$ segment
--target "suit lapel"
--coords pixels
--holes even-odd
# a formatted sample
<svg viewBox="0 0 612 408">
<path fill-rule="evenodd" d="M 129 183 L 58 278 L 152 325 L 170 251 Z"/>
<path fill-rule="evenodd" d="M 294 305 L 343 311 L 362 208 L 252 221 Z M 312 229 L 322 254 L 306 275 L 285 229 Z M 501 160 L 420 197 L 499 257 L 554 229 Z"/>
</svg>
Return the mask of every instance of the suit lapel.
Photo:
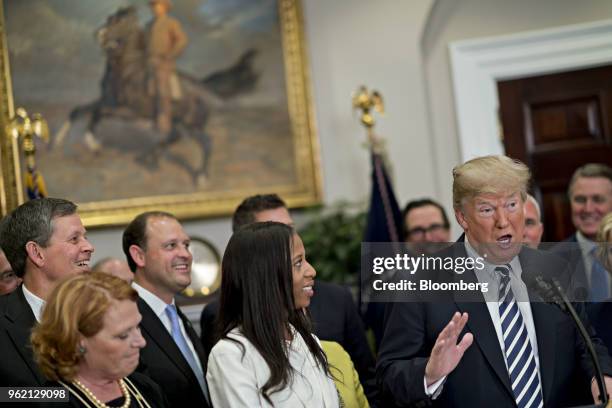
<svg viewBox="0 0 612 408">
<path fill-rule="evenodd" d="M 467 329 L 474 335 L 474 341 L 512 399 L 515 400 L 511 387 L 509 376 L 504 359 L 504 355 L 499 343 L 494 325 L 489 312 L 484 296 L 480 293 L 477 295 L 470 295 L 469 301 L 466 301 L 466 296 L 455 290 L 454 295 L 454 300 L 459 310 L 468 313 Z M 478 281 L 473 270 L 467 270 L 463 275 L 453 273 L 453 278 L 455 282 L 463 281 L 467 283 L 477 283 Z M 454 257 L 468 257 L 462 242 L 455 244 Z"/>
<path fill-rule="evenodd" d="M 504 355 L 501 349 L 493 323 L 486 303 L 481 294 L 481 301 L 475 301 L 465 302 L 461 295 L 455 292 L 455 301 L 459 310 L 468 313 L 467 329 L 474 335 L 474 341 L 481 351 L 483 355 L 499 379 L 503 384 L 506 390 L 514 400 L 514 396 L 511 387 L 509 376 L 504 360 Z M 461 276 L 455 275 L 455 281 L 462 279 L 466 282 L 477 282 L 474 272 L 470 270 L 465 273 Z"/>
<path fill-rule="evenodd" d="M 182 321 L 186 331 L 192 343 L 198 357 L 200 361 L 204 375 L 206 375 L 207 363 L 207 356 L 203 348 L 201 341 L 192 325 L 190 320 L 186 317 L 177 305 L 177 310 L 178 314 Z"/>
<path fill-rule="evenodd" d="M 195 375 L 176 344 L 159 318 L 155 314 L 153 310 L 149 306 L 142 298 L 139 298 L 138 303 L 139 310 L 142 315 L 141 327 L 148 335 L 151 341 L 155 342 L 160 350 L 165 353 L 170 361 L 189 378 L 197 382 Z"/>
<path fill-rule="evenodd" d="M 6 329 L 9 336 L 14 344 L 16 349 L 40 385 L 44 384 L 46 380 L 39 371 L 37 365 L 34 361 L 30 341 L 31 330 L 36 323 L 34 315 L 24 296 L 22 286 L 21 286 L 8 296 L 5 317 L 8 322 Z"/>
</svg>

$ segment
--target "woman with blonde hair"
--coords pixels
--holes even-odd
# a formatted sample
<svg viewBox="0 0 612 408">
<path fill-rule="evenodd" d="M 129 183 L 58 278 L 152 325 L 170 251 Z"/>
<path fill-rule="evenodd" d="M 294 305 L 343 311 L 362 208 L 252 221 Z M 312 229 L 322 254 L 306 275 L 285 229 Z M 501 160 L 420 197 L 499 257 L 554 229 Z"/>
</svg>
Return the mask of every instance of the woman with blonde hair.
<svg viewBox="0 0 612 408">
<path fill-rule="evenodd" d="M 69 402 L 64 406 L 77 407 L 103 407 L 140 408 L 167 407 L 165 397 L 158 385 L 145 376 L 134 372 L 139 363 L 140 350 L 146 343 L 140 332 L 139 324 L 141 317 L 136 304 L 139 295 L 128 283 L 114 276 L 102 273 L 91 273 L 70 278 L 56 287 L 44 309 L 40 322 L 33 331 L 31 338 L 35 358 L 41 371 L 50 382 L 49 386 L 63 386 L 69 393 Z M 48 405 L 54 407 L 62 406 L 55 402 Z"/>
<path fill-rule="evenodd" d="M 607 299 L 606 301 L 594 303 L 588 303 L 587 308 L 589 318 L 595 330 L 610 352 L 612 352 L 612 299 Z M 612 281 L 612 213 L 608 213 L 601 221 L 596 238 L 599 246 L 597 253 L 597 260 L 605 269 L 608 273 L 608 282 Z"/>
</svg>

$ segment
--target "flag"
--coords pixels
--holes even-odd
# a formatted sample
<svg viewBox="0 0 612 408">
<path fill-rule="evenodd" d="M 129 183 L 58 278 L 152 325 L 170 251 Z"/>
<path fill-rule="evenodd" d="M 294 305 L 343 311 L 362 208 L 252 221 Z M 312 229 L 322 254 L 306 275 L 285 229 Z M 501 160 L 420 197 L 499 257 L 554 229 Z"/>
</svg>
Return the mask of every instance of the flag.
<svg viewBox="0 0 612 408">
<path fill-rule="evenodd" d="M 398 242 L 404 239 L 400 236 L 401 226 L 401 213 L 390 181 L 382 157 L 379 153 L 371 152 L 372 174 L 372 190 L 366 228 L 364 238 L 364 242 Z"/>
<path fill-rule="evenodd" d="M 41 173 L 38 170 L 34 164 L 28 163 L 27 168 L 25 175 L 25 184 L 27 195 L 30 200 L 35 199 L 47 197 L 47 192 L 45 183 Z"/>
<path fill-rule="evenodd" d="M 371 151 L 372 173 L 372 190 L 366 228 L 364 235 L 363 242 L 399 242 L 404 240 L 401 235 L 401 213 L 381 154 Z M 385 303 L 375 302 L 369 302 L 369 291 L 362 290 L 370 285 L 362 281 L 362 289 L 360 293 L 364 321 L 374 334 L 376 345 L 378 347 L 382 338 L 384 327 L 384 315 Z"/>
</svg>

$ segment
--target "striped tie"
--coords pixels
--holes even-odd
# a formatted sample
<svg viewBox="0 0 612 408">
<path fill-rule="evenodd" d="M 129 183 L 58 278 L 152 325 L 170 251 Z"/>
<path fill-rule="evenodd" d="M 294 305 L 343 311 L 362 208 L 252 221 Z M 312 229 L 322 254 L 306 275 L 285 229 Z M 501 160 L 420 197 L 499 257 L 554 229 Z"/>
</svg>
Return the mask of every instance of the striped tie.
<svg viewBox="0 0 612 408">
<path fill-rule="evenodd" d="M 543 407 L 543 396 L 534 353 L 529 340 L 527 329 L 510 286 L 510 265 L 497 266 L 495 270 L 501 274 L 498 302 L 499 306 L 499 312 L 504 342 L 505 354 L 512 388 L 518 408 Z"/>
</svg>

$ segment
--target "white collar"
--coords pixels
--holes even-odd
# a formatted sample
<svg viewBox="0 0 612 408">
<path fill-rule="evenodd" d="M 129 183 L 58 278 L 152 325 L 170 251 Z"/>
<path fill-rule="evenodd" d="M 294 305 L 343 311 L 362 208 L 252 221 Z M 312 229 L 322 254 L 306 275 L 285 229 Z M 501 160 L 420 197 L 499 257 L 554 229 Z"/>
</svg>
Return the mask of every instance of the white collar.
<svg viewBox="0 0 612 408">
<path fill-rule="evenodd" d="M 474 248 L 469 242 L 469 241 L 466 235 L 464 242 L 465 242 L 465 248 L 468 256 L 475 259 L 475 258 L 479 257 L 483 259 L 486 271 L 493 277 L 497 277 L 498 275 L 495 271 L 495 267 L 500 266 L 498 265 L 487 262 L 486 258 L 482 257 Z M 511 261 L 507 263 L 511 268 L 511 273 L 515 274 L 518 279 L 520 279 L 522 271 L 518 255 L 511 259 Z"/>
<path fill-rule="evenodd" d="M 22 286 L 23 292 L 26 300 L 30 306 L 35 317 L 38 323 L 41 319 L 42 310 L 45 304 L 45 301 L 28 290 L 24 283 Z"/>
<path fill-rule="evenodd" d="M 138 284 L 136 282 L 132 282 L 132 287 L 137 291 L 139 295 L 148 305 L 154 311 L 155 315 L 161 318 L 165 313 L 166 308 L 167 304 L 156 295 L 151 292 Z M 174 304 L 174 298 L 171 304 L 175 305 Z"/>
</svg>

